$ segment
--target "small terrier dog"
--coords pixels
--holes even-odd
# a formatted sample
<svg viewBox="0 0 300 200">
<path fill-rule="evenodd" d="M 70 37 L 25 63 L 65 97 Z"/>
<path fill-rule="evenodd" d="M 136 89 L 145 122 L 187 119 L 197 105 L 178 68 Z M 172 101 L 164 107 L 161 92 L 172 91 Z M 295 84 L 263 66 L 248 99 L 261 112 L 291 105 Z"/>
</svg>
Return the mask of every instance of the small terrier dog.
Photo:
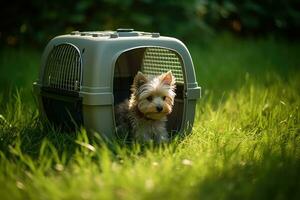
<svg viewBox="0 0 300 200">
<path fill-rule="evenodd" d="M 126 132 L 133 139 L 143 142 L 147 142 L 152 140 L 157 143 L 170 141 L 168 135 L 166 128 L 167 115 L 171 113 L 173 108 L 175 93 L 175 78 L 170 70 L 169 72 L 156 76 L 146 75 L 141 72 L 138 72 L 134 79 L 131 89 L 132 93 L 130 99 L 117 106 L 116 114 L 117 126 L 117 134 Z"/>
</svg>

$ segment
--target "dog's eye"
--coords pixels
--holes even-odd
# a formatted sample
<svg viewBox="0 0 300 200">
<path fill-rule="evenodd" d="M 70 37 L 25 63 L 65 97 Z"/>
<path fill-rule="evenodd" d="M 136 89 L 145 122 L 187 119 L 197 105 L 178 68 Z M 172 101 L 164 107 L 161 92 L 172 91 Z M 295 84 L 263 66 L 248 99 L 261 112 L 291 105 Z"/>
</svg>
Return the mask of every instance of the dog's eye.
<svg viewBox="0 0 300 200">
<path fill-rule="evenodd" d="M 163 96 L 162 99 L 165 100 L 166 98 L 166 96 Z"/>
<path fill-rule="evenodd" d="M 153 97 L 152 96 L 148 96 L 147 99 L 148 101 L 152 101 L 153 99 Z"/>
</svg>

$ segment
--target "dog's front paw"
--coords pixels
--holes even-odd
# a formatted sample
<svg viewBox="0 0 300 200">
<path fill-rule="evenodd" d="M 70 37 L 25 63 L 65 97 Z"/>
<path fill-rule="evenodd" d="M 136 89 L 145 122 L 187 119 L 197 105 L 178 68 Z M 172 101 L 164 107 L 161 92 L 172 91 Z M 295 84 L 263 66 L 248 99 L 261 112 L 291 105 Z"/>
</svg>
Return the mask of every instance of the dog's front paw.
<svg viewBox="0 0 300 200">
<path fill-rule="evenodd" d="M 156 143 L 166 143 L 170 141 L 170 138 L 169 140 L 168 134 L 161 134 L 163 135 L 159 135 L 154 139 L 156 139 Z"/>
<path fill-rule="evenodd" d="M 136 140 L 142 143 L 149 143 L 153 142 L 153 138 L 151 137 L 152 136 L 146 133 L 142 134 L 139 134 L 136 138 Z"/>
</svg>

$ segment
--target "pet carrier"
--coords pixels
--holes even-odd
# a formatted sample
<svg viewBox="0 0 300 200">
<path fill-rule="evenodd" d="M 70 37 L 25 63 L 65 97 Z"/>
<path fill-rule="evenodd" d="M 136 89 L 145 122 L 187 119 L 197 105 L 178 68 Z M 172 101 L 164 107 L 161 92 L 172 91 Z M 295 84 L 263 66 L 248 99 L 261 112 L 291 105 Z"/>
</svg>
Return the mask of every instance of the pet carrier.
<svg viewBox="0 0 300 200">
<path fill-rule="evenodd" d="M 73 128 L 77 125 L 82 125 L 89 130 L 96 131 L 108 138 L 113 138 L 116 125 L 114 107 L 130 96 L 130 88 L 136 73 L 140 71 L 146 74 L 157 75 L 171 70 L 176 79 L 176 96 L 173 111 L 168 117 L 167 128 L 169 132 L 184 133 L 189 133 L 193 124 L 195 112 L 196 101 L 200 96 L 200 88 L 197 83 L 192 60 L 188 50 L 184 44 L 177 39 L 169 37 L 164 37 L 157 33 L 138 32 L 131 29 L 119 29 L 115 31 L 85 32 L 75 31 L 67 35 L 62 35 L 54 38 L 47 44 L 42 57 L 38 81 L 33 84 L 38 101 L 41 114 L 54 124 L 64 127 Z"/>
</svg>

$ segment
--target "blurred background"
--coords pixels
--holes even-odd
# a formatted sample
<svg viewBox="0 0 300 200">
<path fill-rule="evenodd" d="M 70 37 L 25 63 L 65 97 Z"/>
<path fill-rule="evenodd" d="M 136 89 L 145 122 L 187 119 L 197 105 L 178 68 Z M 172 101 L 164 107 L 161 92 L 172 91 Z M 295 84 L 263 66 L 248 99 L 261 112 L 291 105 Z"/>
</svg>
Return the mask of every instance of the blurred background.
<svg viewBox="0 0 300 200">
<path fill-rule="evenodd" d="M 296 68 L 300 65 L 297 58 L 300 30 L 300 0 L 294 0 L 213 0 L 84 0 L 80 1 L 66 0 L 33 0 L 27 1 L 11 0 L 0 8 L 1 21 L 0 40 L 0 93 L 5 94 L 17 88 L 30 89 L 32 82 L 36 79 L 42 50 L 50 39 L 58 35 L 68 33 L 75 30 L 83 31 L 94 30 L 114 30 L 118 28 L 132 28 L 140 31 L 159 32 L 163 35 L 176 37 L 183 41 L 190 49 L 201 85 L 212 90 L 223 90 L 240 85 L 246 74 L 262 74 L 261 69 L 277 71 L 281 74 Z M 253 60 L 260 60 L 261 64 L 255 64 Z"/>
<path fill-rule="evenodd" d="M 0 33 L 1 45 L 10 46 L 30 45 L 31 46 L 44 46 L 47 41 L 53 37 L 60 34 L 68 33 L 74 30 L 114 30 L 121 27 L 128 27 L 140 30 L 154 32 L 159 32 L 164 35 L 171 35 L 186 41 L 198 39 L 204 35 L 210 35 L 220 31 L 226 30 L 231 32 L 240 36 L 256 36 L 268 34 L 282 35 L 288 37 L 297 37 L 300 33 L 300 1 L 298 0 L 225 0 L 106 0 L 84 0 L 80 1 L 66 0 L 46 0 L 42 1 L 38 0 L 23 1 L 19 0 L 11 0 L 5 5 L 1 5 L 1 31 Z"/>
</svg>

